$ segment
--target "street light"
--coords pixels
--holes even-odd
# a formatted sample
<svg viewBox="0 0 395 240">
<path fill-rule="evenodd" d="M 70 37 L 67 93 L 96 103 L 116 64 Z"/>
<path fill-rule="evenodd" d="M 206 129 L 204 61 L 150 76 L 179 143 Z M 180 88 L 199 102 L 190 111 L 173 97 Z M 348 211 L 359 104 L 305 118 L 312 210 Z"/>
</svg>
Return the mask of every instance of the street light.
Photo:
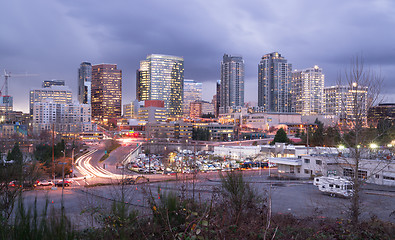
<svg viewBox="0 0 395 240">
<path fill-rule="evenodd" d="M 372 143 L 369 145 L 371 149 L 377 149 L 378 147 L 379 146 L 375 143 Z"/>
</svg>

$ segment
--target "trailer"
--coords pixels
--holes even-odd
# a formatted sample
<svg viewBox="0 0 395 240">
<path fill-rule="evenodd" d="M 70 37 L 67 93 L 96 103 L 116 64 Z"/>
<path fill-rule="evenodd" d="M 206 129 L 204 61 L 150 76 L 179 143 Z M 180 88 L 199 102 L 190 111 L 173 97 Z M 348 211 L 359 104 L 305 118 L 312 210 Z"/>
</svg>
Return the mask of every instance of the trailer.
<svg viewBox="0 0 395 240">
<path fill-rule="evenodd" d="M 314 182 L 313 184 L 318 187 L 319 190 L 325 194 L 327 194 L 333 196 L 339 196 L 348 198 L 353 196 L 354 191 L 353 188 L 353 182 L 345 178 L 337 177 L 327 177 L 321 176 L 323 177 L 316 177 L 314 178 Z"/>
</svg>

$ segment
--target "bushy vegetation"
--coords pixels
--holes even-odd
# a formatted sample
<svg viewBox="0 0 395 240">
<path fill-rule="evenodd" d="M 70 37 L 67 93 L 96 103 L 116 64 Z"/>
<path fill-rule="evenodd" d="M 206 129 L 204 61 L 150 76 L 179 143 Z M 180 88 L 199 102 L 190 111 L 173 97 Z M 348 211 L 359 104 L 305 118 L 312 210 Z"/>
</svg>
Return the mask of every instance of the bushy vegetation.
<svg viewBox="0 0 395 240">
<path fill-rule="evenodd" d="M 115 140 L 112 139 L 105 142 L 105 154 L 101 157 L 100 161 L 104 161 L 105 160 L 109 157 L 111 152 L 118 148 L 120 146 L 122 146 Z"/>
<path fill-rule="evenodd" d="M 94 216 L 95 225 L 84 229 L 74 227 L 62 211 L 48 211 L 48 204 L 41 213 L 38 213 L 36 204 L 31 208 L 26 209 L 21 198 L 19 198 L 15 214 L 15 220 L 6 222 L 0 226 L 0 239 L 7 239 L 165 239 L 304 239 L 391 239 L 395 234 L 395 224 L 383 222 L 373 218 L 356 226 L 351 224 L 348 220 L 337 219 L 307 218 L 297 218 L 291 215 L 273 214 L 267 218 L 269 212 L 267 196 L 259 196 L 253 188 L 246 182 L 240 172 L 230 172 L 221 176 L 221 187 L 214 189 L 214 193 L 210 200 L 204 202 L 191 198 L 183 189 L 179 192 L 163 191 L 159 186 L 156 193 L 147 188 L 145 193 L 149 203 L 147 211 L 139 212 L 126 202 L 125 194 L 121 194 L 118 200 L 114 200 L 109 207 L 90 206 L 92 207 L 83 211 L 82 216 L 86 213 L 90 216 Z"/>
<path fill-rule="evenodd" d="M 204 127 L 197 127 L 192 129 L 192 139 L 195 140 L 207 141 L 210 140 L 210 133 L 208 129 Z"/>
</svg>

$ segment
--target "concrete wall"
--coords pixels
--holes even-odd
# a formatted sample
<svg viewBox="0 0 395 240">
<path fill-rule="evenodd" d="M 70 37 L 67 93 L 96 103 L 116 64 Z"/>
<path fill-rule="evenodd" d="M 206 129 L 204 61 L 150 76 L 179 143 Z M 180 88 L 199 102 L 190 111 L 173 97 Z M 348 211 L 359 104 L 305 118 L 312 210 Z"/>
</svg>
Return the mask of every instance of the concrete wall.
<svg viewBox="0 0 395 240">
<path fill-rule="evenodd" d="M 145 144 L 142 147 L 143 150 L 148 149 L 150 153 L 155 154 L 162 154 L 174 151 L 179 151 L 184 149 L 194 151 L 194 150 L 199 151 L 203 151 L 203 150 L 207 151 L 211 151 L 213 150 L 211 146 L 206 145 L 192 144 L 178 143 L 174 143 L 170 144 L 165 142 L 161 143 L 162 142 L 156 143 L 157 142 L 153 143 Z"/>
</svg>

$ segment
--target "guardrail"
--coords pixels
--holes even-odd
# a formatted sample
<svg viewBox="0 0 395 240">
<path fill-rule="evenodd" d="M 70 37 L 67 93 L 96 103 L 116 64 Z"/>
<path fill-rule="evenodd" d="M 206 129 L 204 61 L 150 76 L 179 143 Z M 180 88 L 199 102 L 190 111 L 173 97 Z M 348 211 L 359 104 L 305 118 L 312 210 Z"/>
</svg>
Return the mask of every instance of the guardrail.
<svg viewBox="0 0 395 240">
<path fill-rule="evenodd" d="M 138 144 L 140 145 L 138 146 L 134 149 L 126 156 L 122 162 L 123 165 L 125 165 L 131 162 L 132 158 L 135 155 L 139 155 L 137 154 L 141 153 L 142 144 Z"/>
</svg>

